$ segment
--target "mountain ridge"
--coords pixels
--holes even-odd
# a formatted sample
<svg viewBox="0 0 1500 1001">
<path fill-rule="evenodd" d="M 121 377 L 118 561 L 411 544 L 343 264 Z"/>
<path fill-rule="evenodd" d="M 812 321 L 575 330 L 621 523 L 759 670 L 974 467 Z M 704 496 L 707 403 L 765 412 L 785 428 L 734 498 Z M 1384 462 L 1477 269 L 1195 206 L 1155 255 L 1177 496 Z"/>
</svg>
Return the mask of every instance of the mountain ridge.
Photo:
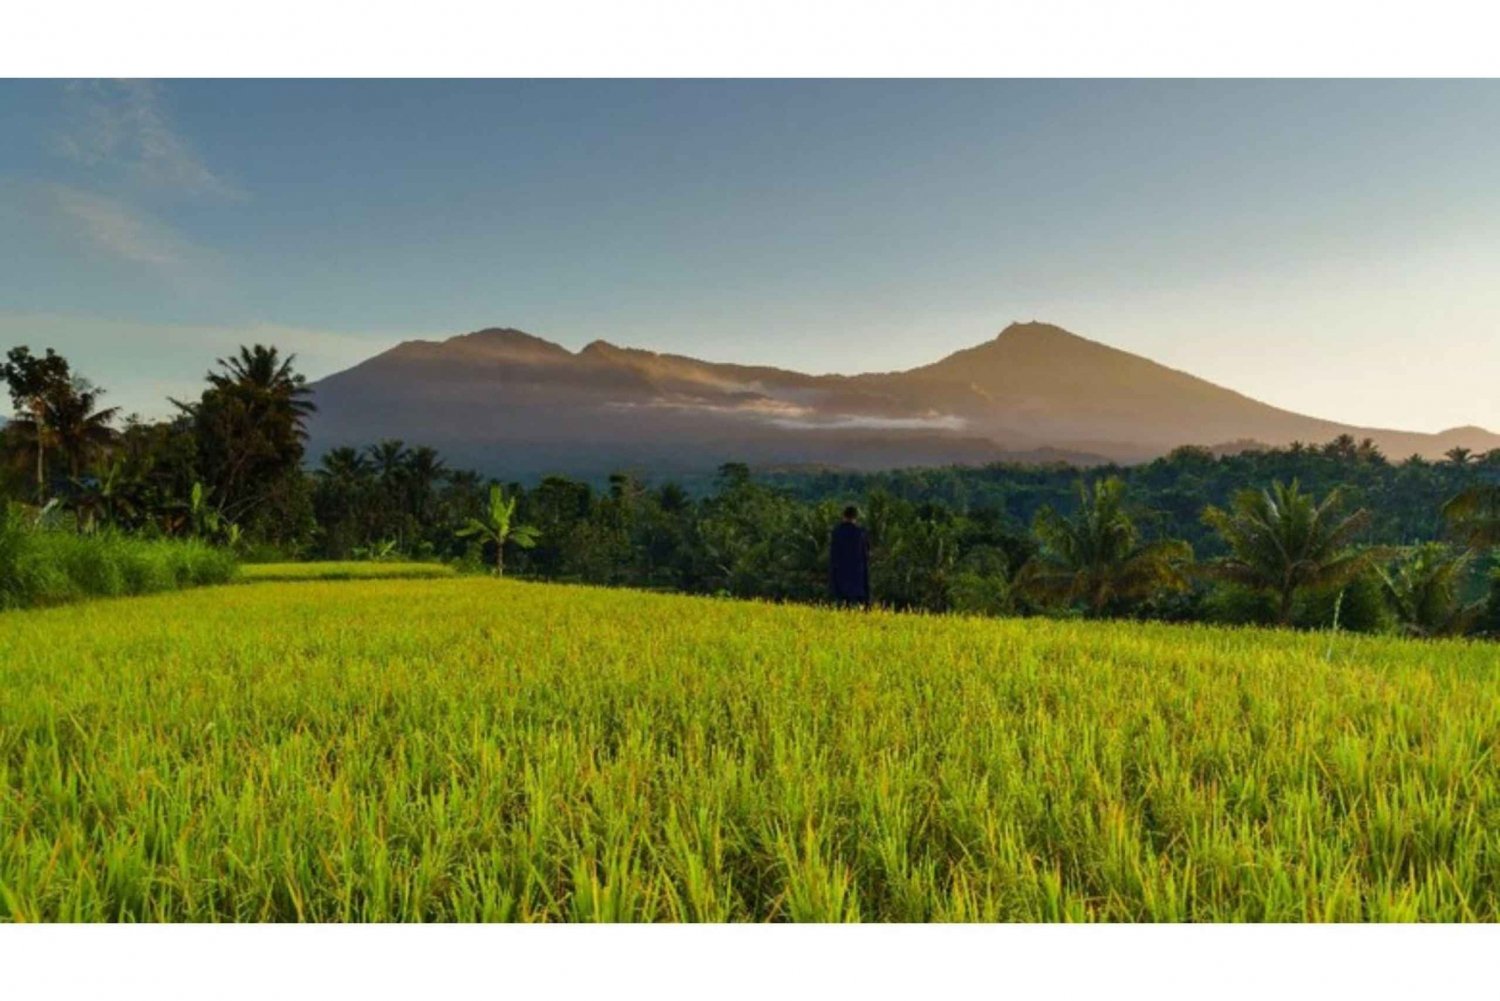
<svg viewBox="0 0 1500 1001">
<path fill-rule="evenodd" d="M 1372 438 L 1392 459 L 1418 453 L 1432 459 L 1458 444 L 1479 451 L 1500 447 L 1500 436 L 1472 424 L 1434 434 L 1350 425 L 1296 413 L 1049 323 L 1011 323 L 992 338 L 915 368 L 897 371 L 815 375 L 775 366 L 718 362 L 593 340 L 577 351 L 513 327 L 489 327 L 437 341 L 413 339 L 312 384 L 318 412 L 310 423 L 310 451 L 392 437 L 433 445 L 463 464 L 488 472 L 525 477 L 554 472 L 591 476 L 625 467 L 665 473 L 705 471 L 732 459 L 764 464 L 810 463 L 860 469 L 1026 460 L 1061 455 L 1080 462 L 1141 462 L 1186 444 L 1213 447 L 1249 440 L 1269 446 L 1327 441 L 1341 434 Z"/>
</svg>

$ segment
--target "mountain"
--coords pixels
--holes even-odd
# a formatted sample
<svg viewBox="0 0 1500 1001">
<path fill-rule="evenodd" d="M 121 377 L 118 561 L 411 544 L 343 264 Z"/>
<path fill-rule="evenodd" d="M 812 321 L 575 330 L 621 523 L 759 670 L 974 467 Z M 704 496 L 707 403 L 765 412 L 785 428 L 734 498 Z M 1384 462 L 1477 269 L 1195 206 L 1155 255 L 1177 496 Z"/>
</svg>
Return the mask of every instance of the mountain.
<svg viewBox="0 0 1500 1001">
<path fill-rule="evenodd" d="M 904 372 L 815 376 L 781 368 L 708 362 L 594 341 L 576 353 L 517 329 L 492 328 L 439 341 L 410 341 L 313 384 L 318 411 L 310 425 L 312 455 L 341 444 L 363 445 L 389 436 L 436 447 L 454 464 L 526 480 L 552 471 L 590 477 L 628 468 L 663 474 L 703 472 L 731 459 L 758 465 L 817 465 L 861 469 L 1001 461 L 1139 462 L 1184 445 L 1322 443 L 1342 434 L 1372 438 L 1386 454 L 1399 459 L 1416 452 L 1432 459 L 1460 444 L 1477 452 L 1500 447 L 1500 436 L 1473 426 L 1432 434 L 1356 427 L 1285 411 L 1155 362 L 1075 335 L 1048 323 L 1013 323 L 992 340 Z"/>
</svg>

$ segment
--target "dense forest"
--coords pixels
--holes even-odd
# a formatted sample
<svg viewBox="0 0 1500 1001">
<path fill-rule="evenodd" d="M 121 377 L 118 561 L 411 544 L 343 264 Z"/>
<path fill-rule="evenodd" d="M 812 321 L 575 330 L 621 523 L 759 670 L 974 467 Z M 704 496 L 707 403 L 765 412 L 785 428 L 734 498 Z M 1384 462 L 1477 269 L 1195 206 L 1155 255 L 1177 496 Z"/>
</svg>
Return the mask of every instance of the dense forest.
<svg viewBox="0 0 1500 1001">
<path fill-rule="evenodd" d="M 216 364 L 196 399 L 173 401 L 174 417 L 149 422 L 103 406 L 104 392 L 54 352 L 12 348 L 1 367 L 14 415 L 0 432 L 0 499 L 51 531 L 197 538 L 237 550 L 244 559 L 440 559 L 473 569 L 539 578 L 795 601 L 819 601 L 827 592 L 827 537 L 844 504 L 859 504 L 872 542 L 872 587 L 880 604 L 936 612 L 1139 617 L 1439 634 L 1500 634 L 1500 580 L 1491 564 L 1500 532 L 1500 451 L 1478 456 L 1457 448 L 1442 461 L 1390 460 L 1369 442 L 1350 439 L 1221 455 L 1190 447 L 1133 468 L 994 465 L 857 474 L 820 470 L 755 470 L 728 460 L 713 478 L 686 486 L 623 472 L 600 484 L 555 475 L 532 483 L 499 483 L 448 465 L 434 449 L 393 440 L 349 444 L 307 461 L 304 424 L 315 403 L 292 358 L 258 344 Z"/>
</svg>

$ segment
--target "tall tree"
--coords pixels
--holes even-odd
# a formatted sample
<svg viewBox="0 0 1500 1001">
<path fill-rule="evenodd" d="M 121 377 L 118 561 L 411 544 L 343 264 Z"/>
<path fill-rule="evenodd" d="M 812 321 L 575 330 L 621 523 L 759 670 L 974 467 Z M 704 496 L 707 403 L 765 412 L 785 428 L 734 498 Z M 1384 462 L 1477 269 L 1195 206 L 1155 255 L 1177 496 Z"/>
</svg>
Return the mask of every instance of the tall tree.
<svg viewBox="0 0 1500 1001">
<path fill-rule="evenodd" d="M 436 450 L 428 446 L 417 446 L 407 454 L 403 473 L 408 512 L 418 525 L 424 524 L 431 519 L 437 487 L 447 473 L 447 467 Z"/>
<path fill-rule="evenodd" d="M 1273 594 L 1277 601 L 1277 621 L 1284 625 L 1291 621 L 1296 594 L 1305 588 L 1342 585 L 1369 567 L 1379 551 L 1354 549 L 1352 543 L 1372 520 L 1364 508 L 1342 518 L 1338 516 L 1339 492 L 1335 488 L 1319 503 L 1294 480 L 1288 486 L 1276 481 L 1270 490 L 1245 490 L 1238 493 L 1228 511 L 1210 505 L 1203 513 L 1203 521 L 1218 533 L 1230 554 L 1207 565 L 1205 570 L 1221 578 Z"/>
<path fill-rule="evenodd" d="M 80 476 L 88 462 L 115 442 L 118 436 L 111 424 L 118 413 L 118 407 L 99 408 L 98 401 L 104 393 L 85 379 L 75 377 L 65 386 L 57 389 L 49 406 L 52 438 L 59 453 L 67 465 L 69 474 L 74 477 Z"/>
<path fill-rule="evenodd" d="M 1039 553 L 1022 568 L 1017 583 L 1022 591 L 1040 600 L 1082 605 L 1090 615 L 1101 615 L 1119 603 L 1142 600 L 1163 593 L 1187 590 L 1193 549 L 1179 539 L 1143 543 L 1135 523 L 1125 509 L 1125 485 L 1118 477 L 1110 477 L 1092 486 L 1079 483 L 1079 509 L 1072 519 L 1063 517 L 1049 507 L 1043 508 L 1034 519 L 1034 530 L 1042 545 Z"/>
<path fill-rule="evenodd" d="M 1465 468 L 1472 464 L 1474 457 L 1472 450 L 1461 446 L 1455 446 L 1444 453 L 1445 460 L 1454 467 Z"/>
<path fill-rule="evenodd" d="M 262 520 L 283 513 L 266 509 L 286 504 L 291 480 L 299 474 L 306 436 L 305 419 L 316 410 L 304 377 L 293 369 L 295 355 L 281 356 L 276 348 L 257 344 L 217 363 L 220 368 L 207 374 L 208 387 L 197 402 L 189 403 L 174 402 L 193 422 L 198 449 L 198 461 L 203 478 L 212 489 L 226 517 L 238 521 L 253 510 Z"/>
<path fill-rule="evenodd" d="M 45 493 L 45 450 L 51 444 L 52 430 L 49 402 L 72 381 L 68 362 L 49 347 L 42 358 L 32 355 L 28 346 L 22 345 L 12 348 L 7 354 L 7 360 L 0 370 L 6 382 L 17 414 L 30 421 L 30 437 L 34 440 L 37 500 L 41 500 Z"/>
</svg>

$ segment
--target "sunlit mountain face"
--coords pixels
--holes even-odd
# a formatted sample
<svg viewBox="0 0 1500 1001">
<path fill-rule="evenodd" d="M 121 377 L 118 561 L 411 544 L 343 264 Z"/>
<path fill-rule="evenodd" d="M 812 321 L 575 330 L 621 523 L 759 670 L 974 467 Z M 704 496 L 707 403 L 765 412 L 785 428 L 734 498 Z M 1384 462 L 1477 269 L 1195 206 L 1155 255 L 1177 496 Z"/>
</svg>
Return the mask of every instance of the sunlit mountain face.
<svg viewBox="0 0 1500 1001">
<path fill-rule="evenodd" d="M 318 412 L 311 425 L 312 456 L 330 447 L 394 438 L 437 447 L 455 463 L 495 475 L 530 478 L 552 472 L 590 477 L 625 468 L 661 473 L 704 472 L 728 460 L 764 465 L 810 464 L 857 469 L 999 461 L 1143 462 L 1186 443 L 1218 448 L 1328 441 L 1341 433 L 1372 439 L 1387 455 L 1436 457 L 1456 445 L 1480 451 L 1500 446 L 1500 436 L 1472 427 L 1431 434 L 1355 427 L 1279 409 L 1201 379 L 1042 323 L 1011 324 L 992 340 L 907 372 L 811 376 L 787 369 L 711 362 L 594 342 L 576 353 L 520 330 L 493 328 L 438 341 L 410 341 L 314 384 Z"/>
</svg>

